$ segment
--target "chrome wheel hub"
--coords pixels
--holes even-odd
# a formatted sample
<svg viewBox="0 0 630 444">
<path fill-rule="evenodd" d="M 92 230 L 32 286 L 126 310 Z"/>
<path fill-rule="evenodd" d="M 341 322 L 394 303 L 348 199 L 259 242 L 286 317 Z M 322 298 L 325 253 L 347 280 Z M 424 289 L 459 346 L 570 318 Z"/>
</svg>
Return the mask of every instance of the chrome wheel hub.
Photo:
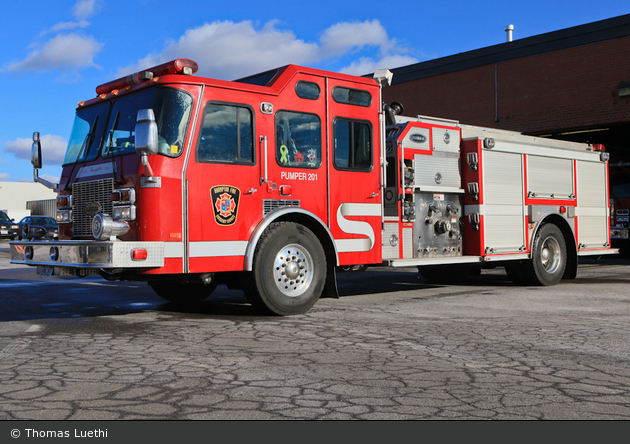
<svg viewBox="0 0 630 444">
<path fill-rule="evenodd" d="M 313 261 L 309 252 L 299 245 L 295 244 L 289 244 L 281 249 L 275 257 L 273 270 L 274 280 L 278 289 L 287 296 L 292 297 L 298 297 L 309 289 L 313 278 Z"/>
<path fill-rule="evenodd" d="M 541 261 L 543 266 L 548 272 L 553 274 L 557 271 L 560 266 L 561 262 L 561 257 L 560 248 L 559 244 L 556 239 L 552 237 L 548 237 L 543 243 L 541 253 Z"/>
</svg>

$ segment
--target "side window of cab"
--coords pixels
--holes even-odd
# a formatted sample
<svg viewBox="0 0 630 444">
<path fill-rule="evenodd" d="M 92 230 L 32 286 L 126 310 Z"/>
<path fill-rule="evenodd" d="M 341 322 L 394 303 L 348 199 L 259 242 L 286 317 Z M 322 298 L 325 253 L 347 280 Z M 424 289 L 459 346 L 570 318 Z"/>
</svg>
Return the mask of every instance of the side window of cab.
<svg viewBox="0 0 630 444">
<path fill-rule="evenodd" d="M 373 166 L 372 133 L 370 122 L 351 119 L 341 118 L 334 119 L 334 162 L 335 168 L 342 170 L 371 171 Z"/>
<path fill-rule="evenodd" d="M 209 102 L 205 107 L 201 129 L 196 151 L 196 161 L 204 163 L 224 163 L 255 164 L 253 111 L 250 106 Z"/>
<path fill-rule="evenodd" d="M 319 168 L 322 162 L 321 125 L 320 119 L 317 115 L 313 114 L 290 111 L 278 111 L 276 115 L 276 159 L 278 164 L 285 167 L 304 168 Z"/>
</svg>

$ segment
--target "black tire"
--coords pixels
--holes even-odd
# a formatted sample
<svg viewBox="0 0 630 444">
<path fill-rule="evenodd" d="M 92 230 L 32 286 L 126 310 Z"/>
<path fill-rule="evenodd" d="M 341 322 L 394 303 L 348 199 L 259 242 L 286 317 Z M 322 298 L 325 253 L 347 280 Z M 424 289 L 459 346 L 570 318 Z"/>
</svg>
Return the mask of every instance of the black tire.
<svg viewBox="0 0 630 444">
<path fill-rule="evenodd" d="M 556 225 L 548 223 L 541 226 L 535 236 L 532 249 L 532 259 L 524 262 L 523 269 L 523 274 L 527 284 L 531 285 L 548 286 L 555 285 L 562 279 L 567 263 L 567 254 L 566 243 L 561 231 Z"/>
<path fill-rule="evenodd" d="M 256 248 L 254 255 L 252 272 L 248 273 L 245 291 L 246 297 L 255 308 L 268 314 L 281 315 L 292 315 L 305 313 L 316 303 L 323 291 L 326 280 L 327 266 L 325 253 L 322 246 L 312 231 L 301 225 L 290 222 L 277 222 L 271 224 L 263 234 Z"/>
<path fill-rule="evenodd" d="M 213 293 L 217 286 L 217 282 L 212 282 L 208 284 L 198 283 L 176 282 L 155 282 L 149 284 L 155 293 L 165 300 L 172 302 L 178 305 L 187 306 L 193 306 L 199 304 Z"/>
</svg>

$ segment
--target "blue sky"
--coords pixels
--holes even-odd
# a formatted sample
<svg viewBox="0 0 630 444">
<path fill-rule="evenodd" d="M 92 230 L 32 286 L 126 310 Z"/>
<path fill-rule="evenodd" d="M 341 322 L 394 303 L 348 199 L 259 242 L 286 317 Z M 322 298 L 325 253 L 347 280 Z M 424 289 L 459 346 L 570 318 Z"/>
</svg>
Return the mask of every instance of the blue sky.
<svg viewBox="0 0 630 444">
<path fill-rule="evenodd" d="M 129 0 L 2 0 L 0 22 L 0 181 L 33 181 L 30 153 L 32 133 L 39 130 L 42 140 L 44 163 L 40 176 L 57 183 L 77 102 L 95 97 L 95 86 L 125 75 L 180 57 L 195 60 L 200 66 L 199 75 L 230 80 L 291 63 L 361 75 L 379 68 L 394 68 L 506 42 L 505 26 L 513 23 L 515 40 L 630 13 L 629 0 L 593 1 L 578 0 L 480 1 L 376 1 L 368 0 L 268 1 Z"/>
</svg>

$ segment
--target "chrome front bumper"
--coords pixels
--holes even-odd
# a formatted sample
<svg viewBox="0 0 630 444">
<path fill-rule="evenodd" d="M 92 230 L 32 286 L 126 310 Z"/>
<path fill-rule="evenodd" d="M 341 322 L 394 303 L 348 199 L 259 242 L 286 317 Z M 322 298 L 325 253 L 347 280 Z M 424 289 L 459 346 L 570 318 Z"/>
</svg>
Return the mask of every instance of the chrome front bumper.
<svg viewBox="0 0 630 444">
<path fill-rule="evenodd" d="M 132 268 L 152 268 L 164 266 L 164 242 L 138 242 L 116 241 L 11 241 L 10 246 L 10 263 L 15 264 L 22 264 L 32 266 L 45 266 L 67 268 L 91 268 L 95 269 Z M 134 250 L 147 250 L 146 259 L 137 260 L 133 258 Z"/>
</svg>

